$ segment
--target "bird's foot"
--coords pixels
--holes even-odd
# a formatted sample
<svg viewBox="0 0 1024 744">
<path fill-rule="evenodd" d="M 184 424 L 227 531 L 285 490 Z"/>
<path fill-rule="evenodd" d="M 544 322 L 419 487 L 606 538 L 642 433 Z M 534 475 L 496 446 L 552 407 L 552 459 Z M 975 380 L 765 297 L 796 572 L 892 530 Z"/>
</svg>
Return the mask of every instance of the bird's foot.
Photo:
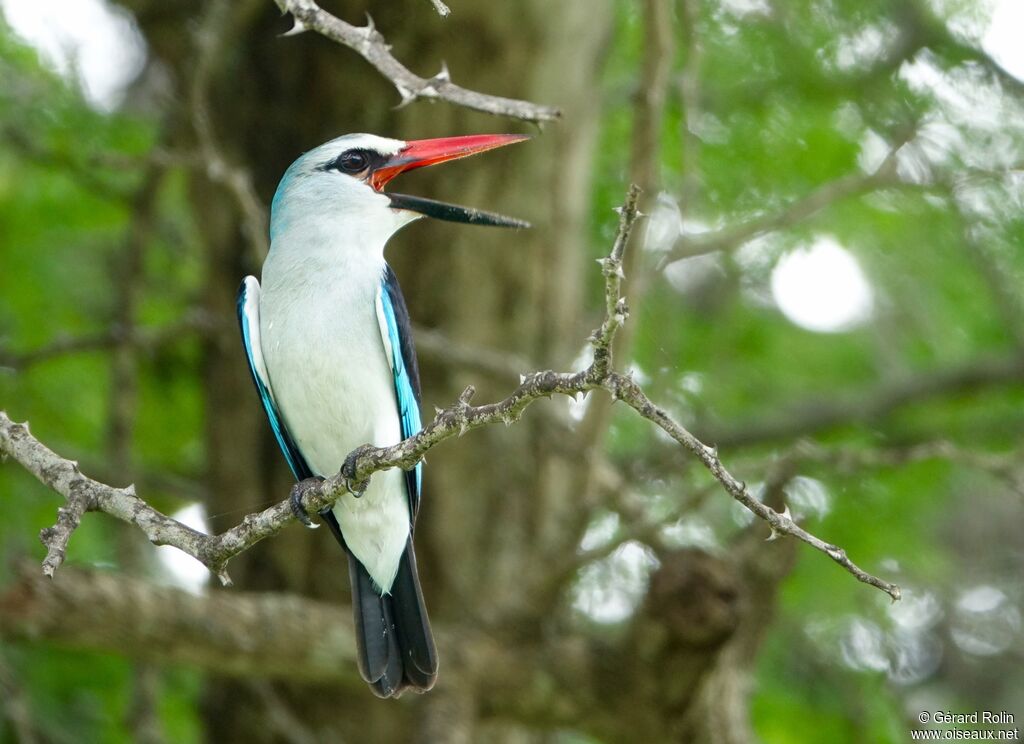
<svg viewBox="0 0 1024 744">
<path fill-rule="evenodd" d="M 324 478 L 318 476 L 305 479 L 295 484 L 291 490 L 289 498 L 290 505 L 294 516 L 308 528 L 313 529 L 320 527 L 311 518 L 307 512 L 303 502 L 305 495 L 310 489 L 318 486 L 323 482 Z"/>
<path fill-rule="evenodd" d="M 364 493 L 368 485 L 368 479 L 358 480 L 356 476 L 357 468 L 357 462 L 360 457 L 376 449 L 373 445 L 365 444 L 358 447 L 347 456 L 341 470 L 341 474 L 344 478 L 346 487 L 355 498 L 360 498 Z"/>
</svg>

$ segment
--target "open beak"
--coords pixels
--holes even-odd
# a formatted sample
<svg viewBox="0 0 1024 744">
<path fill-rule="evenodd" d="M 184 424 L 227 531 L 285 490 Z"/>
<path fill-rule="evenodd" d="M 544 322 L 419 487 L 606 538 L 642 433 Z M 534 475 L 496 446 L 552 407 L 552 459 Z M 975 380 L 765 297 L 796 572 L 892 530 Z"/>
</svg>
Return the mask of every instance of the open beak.
<svg viewBox="0 0 1024 744">
<path fill-rule="evenodd" d="M 375 190 L 382 191 L 385 185 L 402 172 L 462 158 L 528 139 L 527 135 L 470 135 L 412 141 L 369 175 L 369 182 Z M 412 211 L 439 219 L 465 223 L 517 228 L 525 228 L 531 226 L 527 222 L 497 214 L 414 196 L 388 193 L 393 208 Z"/>
</svg>

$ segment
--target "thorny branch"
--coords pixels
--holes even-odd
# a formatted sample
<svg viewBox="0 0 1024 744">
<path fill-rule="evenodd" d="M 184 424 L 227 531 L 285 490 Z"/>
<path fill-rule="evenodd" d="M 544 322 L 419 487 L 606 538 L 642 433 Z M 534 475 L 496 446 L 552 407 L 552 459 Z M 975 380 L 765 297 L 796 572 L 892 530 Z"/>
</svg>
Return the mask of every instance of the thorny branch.
<svg viewBox="0 0 1024 744">
<path fill-rule="evenodd" d="M 556 108 L 524 101 L 483 94 L 462 87 L 452 82 L 446 66 L 432 78 L 423 78 L 412 72 L 394 57 L 385 39 L 376 29 L 371 20 L 363 27 L 353 26 L 322 9 L 314 0 L 274 0 L 282 12 L 292 13 L 294 25 L 287 35 L 292 35 L 312 30 L 358 53 L 394 85 L 401 97 L 401 106 L 419 99 L 439 100 L 486 113 L 537 123 L 558 119 L 562 113 Z"/>
<path fill-rule="evenodd" d="M 618 233 L 609 256 L 601 261 L 605 284 L 605 318 L 591 337 L 595 359 L 586 369 L 572 373 L 541 371 L 524 376 L 519 386 L 501 402 L 472 406 L 473 386 L 467 387 L 454 404 L 440 411 L 420 433 L 390 447 L 361 446 L 353 454 L 350 472 L 343 471 L 303 491 L 303 505 L 312 515 L 352 492 L 361 492 L 374 472 L 397 467 L 410 470 L 437 444 L 476 428 L 500 422 L 511 425 L 533 401 L 556 394 L 575 396 L 601 389 L 656 425 L 699 460 L 730 495 L 771 527 L 770 539 L 790 534 L 826 554 L 859 580 L 884 591 L 895 600 L 900 598 L 900 588 L 868 573 L 851 562 L 842 548 L 826 543 L 797 525 L 785 510 L 782 514 L 760 501 L 723 466 L 715 448 L 708 447 L 653 403 L 633 379 L 613 370 L 612 344 L 629 311 L 620 293 L 623 255 L 638 213 L 639 188 L 632 185 L 620 213 Z M 287 499 L 261 512 L 248 515 L 238 525 L 218 535 L 205 535 L 163 515 L 136 495 L 134 487 L 115 488 L 84 476 L 75 462 L 62 458 L 30 435 L 27 424 L 16 424 L 0 411 L 0 453 L 7 454 L 67 500 L 54 527 L 43 530 L 40 537 L 47 549 L 43 572 L 51 576 L 63 560 L 69 539 L 86 511 L 102 511 L 139 527 L 155 545 L 172 545 L 201 561 L 226 584 L 230 583 L 226 568 L 229 560 L 261 540 L 279 532 L 296 518 Z"/>
</svg>

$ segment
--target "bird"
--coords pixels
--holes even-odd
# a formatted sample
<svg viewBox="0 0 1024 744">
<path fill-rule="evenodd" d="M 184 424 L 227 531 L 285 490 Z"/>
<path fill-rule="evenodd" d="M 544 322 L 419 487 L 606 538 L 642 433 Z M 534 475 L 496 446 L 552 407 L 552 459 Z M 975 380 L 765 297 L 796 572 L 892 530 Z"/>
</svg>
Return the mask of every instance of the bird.
<svg viewBox="0 0 1024 744">
<path fill-rule="evenodd" d="M 487 134 L 405 141 L 363 133 L 343 135 L 302 154 L 284 173 L 271 203 L 270 248 L 258 279 L 247 275 L 238 290 L 237 312 L 249 369 L 272 431 L 298 484 L 291 496 L 293 511 L 308 526 L 315 526 L 301 506 L 302 487 L 339 472 L 362 445 L 390 446 L 421 431 L 420 380 L 407 307 L 395 274 L 384 258 L 384 247 L 394 233 L 422 216 L 463 223 L 515 228 L 529 227 L 522 220 L 415 196 L 384 192 L 385 186 L 402 172 L 462 158 L 528 139 L 524 135 Z M 417 572 L 412 536 L 422 493 L 422 461 L 409 471 L 387 470 L 374 474 L 362 493 L 348 493 L 319 514 L 347 555 L 355 622 L 358 671 L 377 697 L 397 697 L 407 690 L 427 692 L 437 680 L 438 658 Z"/>
</svg>

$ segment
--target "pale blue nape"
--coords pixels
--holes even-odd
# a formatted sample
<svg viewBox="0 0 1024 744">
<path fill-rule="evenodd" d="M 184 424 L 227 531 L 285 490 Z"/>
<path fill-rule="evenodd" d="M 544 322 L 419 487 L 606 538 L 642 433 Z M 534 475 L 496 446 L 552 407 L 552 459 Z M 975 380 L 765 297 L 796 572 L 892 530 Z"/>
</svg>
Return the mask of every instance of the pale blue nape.
<svg viewBox="0 0 1024 744">
<path fill-rule="evenodd" d="M 285 200 L 285 195 L 289 188 L 289 184 L 294 177 L 294 170 L 298 162 L 296 160 L 287 170 L 279 183 L 272 200 L 270 214 L 271 214 L 269 231 L 272 244 L 286 228 L 287 222 L 287 218 L 282 212 L 281 203 Z"/>
</svg>

